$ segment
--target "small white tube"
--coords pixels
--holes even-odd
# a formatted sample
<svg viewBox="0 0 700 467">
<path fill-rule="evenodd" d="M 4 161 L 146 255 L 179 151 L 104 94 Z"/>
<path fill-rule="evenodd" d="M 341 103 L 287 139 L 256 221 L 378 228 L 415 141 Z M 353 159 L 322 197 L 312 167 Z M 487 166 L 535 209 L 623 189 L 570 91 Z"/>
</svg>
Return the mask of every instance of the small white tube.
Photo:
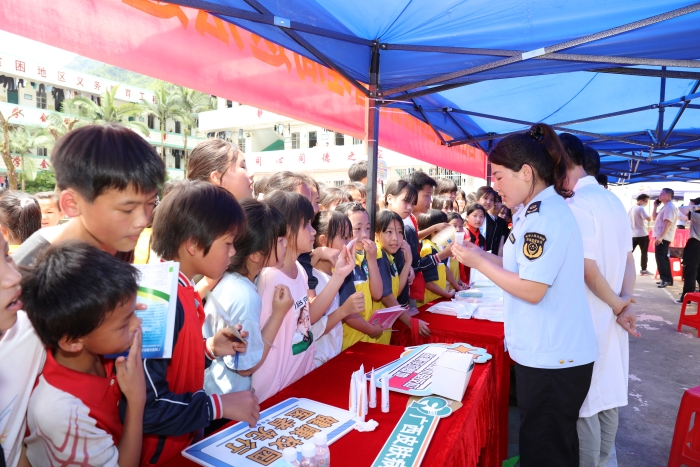
<svg viewBox="0 0 700 467">
<path fill-rule="evenodd" d="M 370 378 L 369 400 L 368 405 L 369 403 L 369 408 L 376 408 L 376 387 L 375 372 L 373 367 Z"/>
<path fill-rule="evenodd" d="M 351 376 L 350 384 L 349 401 L 349 411 L 354 414 L 357 410 L 357 399 L 356 384 L 355 375 L 354 372 Z"/>
<path fill-rule="evenodd" d="M 390 409 L 389 396 L 389 383 L 390 377 L 388 372 L 382 375 L 381 380 L 382 387 L 381 388 L 381 404 L 382 404 L 381 408 L 383 413 L 388 413 Z"/>
<path fill-rule="evenodd" d="M 367 382 L 364 372 L 361 375 L 361 385 L 360 389 L 362 394 L 363 403 L 362 408 L 362 419 L 364 422 L 366 416 L 368 412 L 368 399 Z"/>
</svg>

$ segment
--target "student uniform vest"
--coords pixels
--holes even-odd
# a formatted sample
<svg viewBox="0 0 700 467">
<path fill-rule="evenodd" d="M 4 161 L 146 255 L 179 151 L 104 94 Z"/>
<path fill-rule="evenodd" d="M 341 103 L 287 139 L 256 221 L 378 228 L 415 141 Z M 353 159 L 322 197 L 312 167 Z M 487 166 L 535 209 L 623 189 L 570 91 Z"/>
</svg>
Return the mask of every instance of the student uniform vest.
<svg viewBox="0 0 700 467">
<path fill-rule="evenodd" d="M 364 253 L 360 253 L 356 252 L 355 256 L 356 262 L 356 266 L 353 272 L 355 283 L 355 288 L 357 292 L 363 292 L 365 309 L 360 315 L 365 321 L 369 321 L 373 313 L 373 303 L 369 283 L 369 271 Z M 354 329 L 344 323 L 343 326 L 343 340 L 342 351 L 358 342 L 381 343 L 388 344 L 391 337 L 391 333 L 386 332 L 374 340 L 360 331 Z"/>
<path fill-rule="evenodd" d="M 424 239 L 421 251 L 421 257 L 438 254 L 439 250 L 436 244 L 428 239 Z M 440 261 L 437 266 L 438 279 L 431 282 L 436 283 L 441 289 L 446 290 L 446 265 Z M 418 301 L 418 306 L 422 306 L 426 303 L 441 299 L 442 297 L 432 292 L 426 288 L 423 301 Z"/>
</svg>

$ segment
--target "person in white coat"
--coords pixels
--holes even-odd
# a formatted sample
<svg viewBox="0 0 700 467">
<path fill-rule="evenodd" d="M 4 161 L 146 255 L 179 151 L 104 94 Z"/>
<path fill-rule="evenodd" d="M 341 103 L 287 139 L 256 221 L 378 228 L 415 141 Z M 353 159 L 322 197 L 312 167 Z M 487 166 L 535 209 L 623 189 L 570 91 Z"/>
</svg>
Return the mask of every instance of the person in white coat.
<svg viewBox="0 0 700 467">
<path fill-rule="evenodd" d="M 574 196 L 566 200 L 582 233 L 586 294 L 598 341 L 599 357 L 594 363 L 592 381 L 586 398 L 580 410 L 577 424 L 581 467 L 604 467 L 611 456 L 618 424 L 618 407 L 626 406 L 628 402 L 629 349 L 628 332 L 636 336 L 636 316 L 631 304 L 631 295 L 635 281 L 635 266 L 632 254 L 632 231 L 629 223 L 624 221 L 626 214 L 623 204 L 616 196 L 598 184 L 595 178 L 585 173 L 585 149 L 580 139 L 568 133 L 561 133 L 560 138 L 574 165 L 568 170 L 566 187 L 574 192 Z"/>
</svg>

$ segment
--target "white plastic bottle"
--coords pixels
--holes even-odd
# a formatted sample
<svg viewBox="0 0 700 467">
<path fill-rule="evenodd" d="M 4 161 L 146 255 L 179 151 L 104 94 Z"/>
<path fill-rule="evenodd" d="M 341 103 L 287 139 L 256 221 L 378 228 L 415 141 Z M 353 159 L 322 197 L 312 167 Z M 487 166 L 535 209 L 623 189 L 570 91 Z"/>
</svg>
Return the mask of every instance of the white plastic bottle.
<svg viewBox="0 0 700 467">
<path fill-rule="evenodd" d="M 318 467 L 330 467 L 330 453 L 329 449 L 327 445 L 327 435 L 324 433 L 317 433 L 313 436 L 312 440 L 316 448 L 316 452 L 315 459 Z"/>
<path fill-rule="evenodd" d="M 316 453 L 316 446 L 311 443 L 306 443 L 302 445 L 301 451 L 302 455 L 302 459 L 299 463 L 299 467 L 319 467 L 315 459 Z"/>
<path fill-rule="evenodd" d="M 292 447 L 284 448 L 282 455 L 282 459 L 290 465 L 294 467 L 298 467 L 299 465 L 297 453 L 296 449 Z"/>
</svg>

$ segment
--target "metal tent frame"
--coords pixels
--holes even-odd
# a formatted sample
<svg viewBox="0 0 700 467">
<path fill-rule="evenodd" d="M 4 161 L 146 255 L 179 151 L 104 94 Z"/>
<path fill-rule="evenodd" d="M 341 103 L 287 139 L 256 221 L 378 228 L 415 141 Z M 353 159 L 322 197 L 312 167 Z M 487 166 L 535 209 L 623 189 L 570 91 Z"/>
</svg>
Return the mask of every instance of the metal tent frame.
<svg viewBox="0 0 700 467">
<path fill-rule="evenodd" d="M 429 125 L 443 144 L 449 147 L 467 143 L 487 151 L 496 140 L 515 132 L 475 134 L 466 130 L 453 115 L 459 114 L 529 126 L 535 122 L 450 107 L 427 108 L 416 102 L 417 98 L 481 82 L 478 76 L 469 81 L 473 75 L 528 60 L 548 60 L 590 63 L 589 72 L 655 77 L 660 79 L 659 103 L 559 123 L 552 125 L 557 130 L 579 135 L 587 143 L 597 148 L 606 171 L 621 183 L 652 175 L 661 168 L 666 172 L 658 178 L 692 179 L 691 173 L 700 172 L 700 150 L 697 156 L 687 154 L 700 149 L 700 137 L 693 135 L 684 136 L 675 131 L 676 125 L 687 109 L 700 109 L 692 100 L 700 98 L 700 60 L 672 59 L 566 53 L 567 49 L 613 37 L 700 11 L 700 2 L 581 37 L 529 51 L 383 43 L 278 16 L 257 0 L 243 0 L 250 9 L 237 8 L 203 0 L 172 0 L 177 4 L 207 11 L 224 20 L 239 19 L 270 27 L 268 40 L 275 42 L 272 32 L 282 32 L 305 50 L 309 57 L 334 70 L 367 97 L 368 186 L 367 195 L 370 218 L 374 232 L 374 214 L 377 189 L 376 177 L 378 152 L 379 112 L 381 107 L 393 107 L 403 110 Z M 385 89 L 381 85 L 380 54 L 390 50 L 495 57 L 493 61 Z M 330 57 L 305 39 L 303 33 L 367 47 L 370 57 L 367 76 L 360 82 L 338 64 L 336 57 Z M 655 130 L 641 130 L 632 134 L 606 134 L 583 131 L 570 127 L 582 123 L 655 109 L 659 112 L 659 120 Z M 665 100 L 666 79 L 694 79 L 693 92 L 677 99 Z M 664 128 L 664 111 L 677 108 L 675 119 L 668 128 Z M 661 167 L 652 163 L 670 157 L 680 157 L 682 161 Z M 604 147 L 614 142 L 619 146 L 615 151 Z M 537 73 L 530 71 L 517 76 L 530 76 Z M 662 67 L 654 69 L 643 67 Z"/>
</svg>

